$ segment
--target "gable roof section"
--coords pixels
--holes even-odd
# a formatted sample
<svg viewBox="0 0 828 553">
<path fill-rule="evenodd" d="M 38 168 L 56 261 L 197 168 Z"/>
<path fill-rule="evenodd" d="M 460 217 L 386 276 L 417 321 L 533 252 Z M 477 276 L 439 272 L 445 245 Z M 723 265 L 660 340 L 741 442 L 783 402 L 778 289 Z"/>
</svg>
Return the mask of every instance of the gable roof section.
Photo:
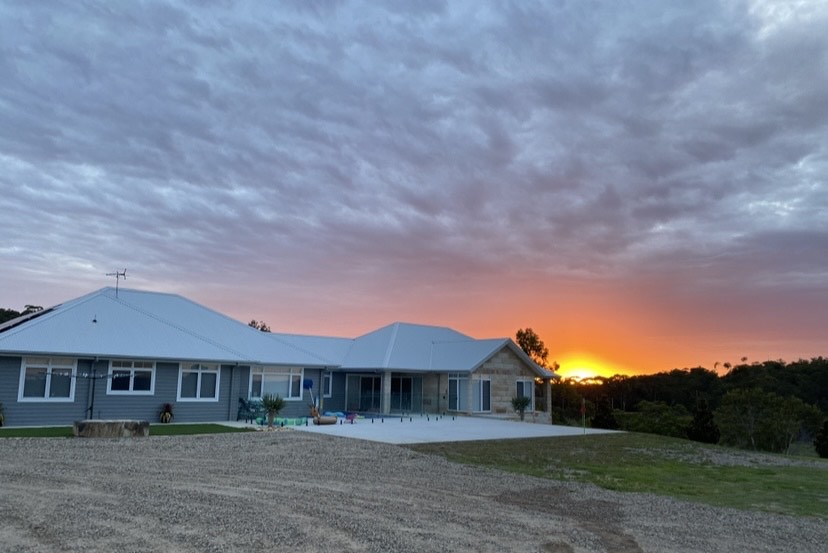
<svg viewBox="0 0 828 553">
<path fill-rule="evenodd" d="M 394 370 L 430 370 L 432 344 L 439 341 L 472 341 L 471 338 L 449 328 L 396 322 L 354 339 L 352 348 L 343 360 L 341 367 L 347 369 Z"/>
<path fill-rule="evenodd" d="M 0 332 L 0 351 L 26 355 L 41 354 L 92 357 L 119 357 L 242 363 L 324 366 L 328 364 L 326 360 L 290 343 L 269 338 L 264 333 L 178 295 L 123 289 L 116 291 L 111 286 L 52 308 L 48 313 Z"/>
<path fill-rule="evenodd" d="M 351 349 L 343 360 L 341 368 L 347 370 L 388 370 L 412 372 L 473 372 L 505 347 L 509 348 L 539 376 L 547 378 L 554 376 L 552 372 L 546 370 L 534 363 L 512 340 L 505 338 L 478 340 L 446 327 L 429 326 L 397 322 L 356 338 Z"/>
</svg>

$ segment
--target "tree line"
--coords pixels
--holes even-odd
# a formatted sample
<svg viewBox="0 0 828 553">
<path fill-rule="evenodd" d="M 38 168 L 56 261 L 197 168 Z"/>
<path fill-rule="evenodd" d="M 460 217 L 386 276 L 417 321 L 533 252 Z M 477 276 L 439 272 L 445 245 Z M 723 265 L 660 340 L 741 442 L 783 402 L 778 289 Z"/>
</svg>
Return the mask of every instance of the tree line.
<svg viewBox="0 0 828 553">
<path fill-rule="evenodd" d="M 23 311 L 17 311 L 13 309 L 5 308 L 0 308 L 0 324 L 18 317 L 24 315 L 28 315 L 43 310 L 43 306 L 31 305 L 25 305 Z"/>
<path fill-rule="evenodd" d="M 552 419 L 558 423 L 581 424 L 582 404 L 586 404 L 586 414 L 592 427 L 655 433 L 699 441 L 767 451 L 789 453 L 797 443 L 813 443 L 821 456 L 828 457 L 828 358 L 817 357 L 788 362 L 782 360 L 748 363 L 744 357 L 738 365 L 722 364 L 723 374 L 701 367 L 642 375 L 599 377 L 583 380 L 563 378 L 552 383 Z M 548 353 L 544 344 L 531 329 L 521 329 L 516 335 L 516 341 L 535 361 L 545 366 Z"/>
<path fill-rule="evenodd" d="M 796 442 L 815 440 L 828 415 L 828 359 L 818 357 L 789 363 L 778 361 L 737 365 L 722 375 L 702 367 L 647 375 L 599 377 L 583 381 L 563 379 L 553 385 L 553 420 L 579 420 L 581 398 L 585 398 L 593 426 L 655 433 L 758 450 L 789 453 Z"/>
</svg>

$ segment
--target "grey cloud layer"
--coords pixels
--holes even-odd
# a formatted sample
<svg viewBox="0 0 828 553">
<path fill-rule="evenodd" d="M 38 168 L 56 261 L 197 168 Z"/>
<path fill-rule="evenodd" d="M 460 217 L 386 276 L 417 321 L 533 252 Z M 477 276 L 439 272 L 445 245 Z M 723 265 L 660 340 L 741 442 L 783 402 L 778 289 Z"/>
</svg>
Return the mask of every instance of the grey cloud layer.
<svg viewBox="0 0 828 553">
<path fill-rule="evenodd" d="M 828 51 L 828 8 L 824 6 L 785 19 L 762 3 L 705 1 L 668 6 L 662 2 L 486 3 L 253 3 L 230 9 L 223 4 L 74 2 L 4 4 L 0 9 L 0 209 L 15 216 L 5 229 L 0 264 L 31 270 L 48 260 L 99 268 L 123 261 L 177 277 L 197 267 L 211 282 L 229 281 L 236 266 L 288 277 L 330 271 L 339 279 L 450 279 L 499 270 L 506 260 L 546 275 L 619 276 L 644 270 L 669 275 L 676 265 L 715 280 L 735 263 L 759 271 L 766 286 L 823 286 L 828 272 L 826 207 Z"/>
</svg>

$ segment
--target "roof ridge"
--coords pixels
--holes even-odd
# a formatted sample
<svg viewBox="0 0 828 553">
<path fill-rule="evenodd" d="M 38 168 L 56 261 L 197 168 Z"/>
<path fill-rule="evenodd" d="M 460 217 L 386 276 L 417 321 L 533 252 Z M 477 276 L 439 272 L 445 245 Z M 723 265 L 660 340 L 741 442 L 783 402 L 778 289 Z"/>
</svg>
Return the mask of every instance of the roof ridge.
<svg viewBox="0 0 828 553">
<path fill-rule="evenodd" d="M 245 354 L 226 345 L 218 342 L 191 330 L 183 327 L 155 314 L 126 301 L 118 297 L 107 296 L 103 294 L 103 296 L 139 313 L 155 320 L 169 327 L 173 328 L 211 345 L 237 356 L 243 360 L 252 361 L 254 360 L 247 359 Z M 177 294 L 167 294 L 176 297 L 205 309 L 211 310 L 184 297 Z M 243 324 L 232 319 L 238 324 Z"/>
<path fill-rule="evenodd" d="M 395 345 L 400 323 L 396 322 L 392 324 L 392 334 L 389 341 L 388 347 L 387 347 L 382 365 L 382 367 L 386 368 L 389 366 L 392 353 Z"/>
</svg>

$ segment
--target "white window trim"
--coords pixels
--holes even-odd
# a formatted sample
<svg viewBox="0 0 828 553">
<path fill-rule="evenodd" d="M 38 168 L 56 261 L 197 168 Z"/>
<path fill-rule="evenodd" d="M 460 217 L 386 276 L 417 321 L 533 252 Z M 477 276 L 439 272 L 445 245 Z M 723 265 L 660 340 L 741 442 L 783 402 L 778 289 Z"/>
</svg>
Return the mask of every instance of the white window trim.
<svg viewBox="0 0 828 553">
<path fill-rule="evenodd" d="M 109 369 L 107 383 L 107 395 L 154 395 L 154 390 L 156 379 L 156 363 L 144 360 L 129 361 L 131 360 L 112 360 L 109 364 Z M 130 390 L 112 390 L 113 371 L 130 371 Z M 150 390 L 140 390 L 136 391 L 132 390 L 134 382 L 134 374 L 136 370 L 139 371 L 151 371 L 151 379 Z M 113 367 L 113 363 L 116 362 L 126 362 L 131 363 L 132 367 Z M 152 363 L 151 368 L 136 367 L 133 365 L 137 362 L 143 363 L 148 362 Z"/>
<path fill-rule="evenodd" d="M 331 371 L 323 371 L 322 376 L 322 393 L 324 398 L 332 398 L 332 388 L 333 390 L 332 381 L 333 377 Z M 327 380 L 327 385 L 325 384 Z"/>
<path fill-rule="evenodd" d="M 53 365 L 53 358 L 43 358 L 48 360 L 46 365 L 47 371 L 47 376 L 45 392 L 45 397 L 24 397 L 25 376 L 27 367 L 29 366 L 27 362 L 29 358 L 23 358 L 21 362 L 18 395 L 18 402 L 47 403 L 70 403 L 74 402 L 77 376 L 77 360 L 73 359 L 71 365 Z M 51 377 L 53 369 L 71 369 L 70 382 L 70 392 L 69 397 L 49 397 L 48 395 L 51 385 Z M 31 366 L 36 367 L 43 367 L 43 364 L 37 363 L 32 363 Z"/>
<path fill-rule="evenodd" d="M 254 374 L 264 374 L 268 372 L 279 374 L 289 374 L 291 379 L 298 371 L 300 385 L 299 390 L 299 395 L 295 396 L 281 397 L 287 402 L 298 401 L 302 401 L 304 397 L 304 368 L 296 367 L 252 366 L 250 372 L 248 382 L 248 399 L 259 399 L 259 397 L 252 395 L 253 378 Z"/>
<path fill-rule="evenodd" d="M 179 363 L 179 371 L 177 391 L 177 401 L 182 402 L 219 402 L 220 393 L 221 365 L 213 363 Z M 185 364 L 189 366 L 198 365 L 197 395 L 201 393 L 201 375 L 204 373 L 216 374 L 216 384 L 215 397 L 204 398 L 198 397 L 182 397 L 181 392 L 183 377 L 183 373 L 185 370 Z M 192 372 L 192 368 L 187 368 L 186 372 Z"/>
</svg>

